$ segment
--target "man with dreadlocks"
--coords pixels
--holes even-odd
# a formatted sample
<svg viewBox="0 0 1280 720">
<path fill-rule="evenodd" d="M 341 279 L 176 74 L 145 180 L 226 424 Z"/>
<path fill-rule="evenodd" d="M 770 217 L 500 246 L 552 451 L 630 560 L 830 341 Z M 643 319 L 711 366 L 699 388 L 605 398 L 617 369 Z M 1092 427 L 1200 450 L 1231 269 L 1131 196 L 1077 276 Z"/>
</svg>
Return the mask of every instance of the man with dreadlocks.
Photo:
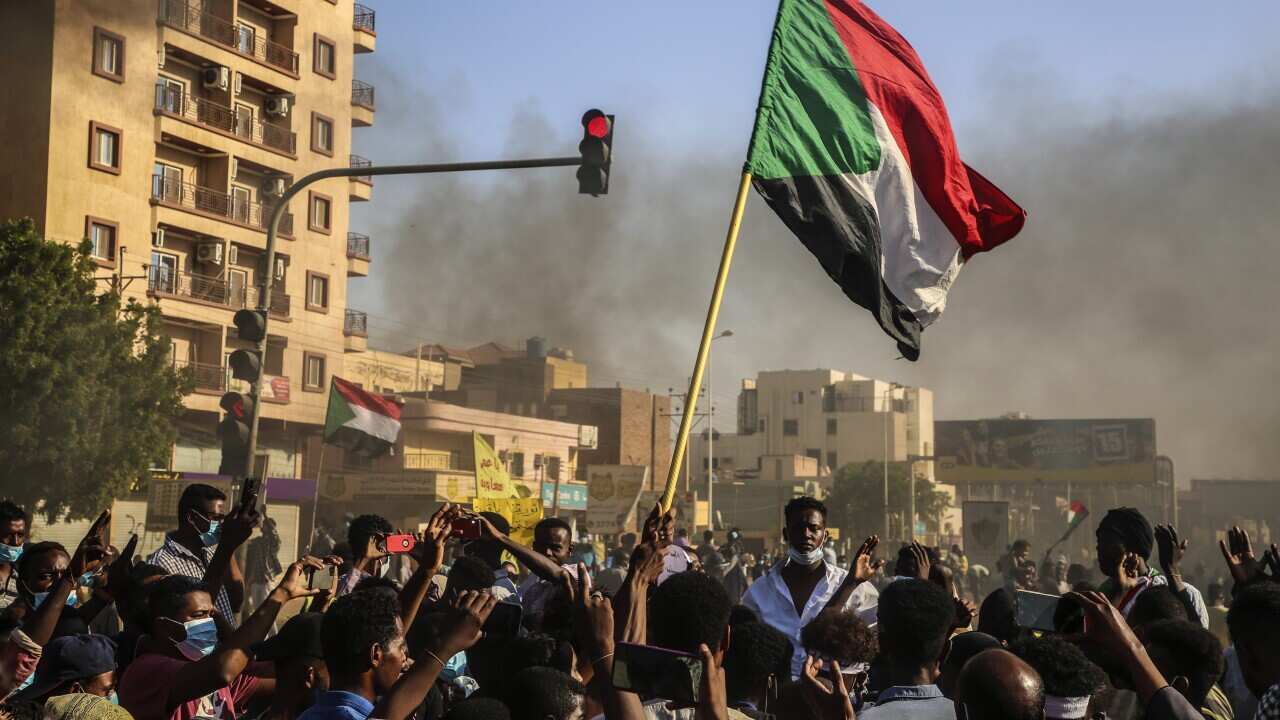
<svg viewBox="0 0 1280 720">
<path fill-rule="evenodd" d="M 1099 524 L 1096 533 L 1098 567 L 1107 578 L 1099 589 L 1127 617 L 1139 596 L 1150 587 L 1168 586 L 1185 606 L 1189 615 L 1207 629 L 1209 625 L 1207 608 L 1198 589 L 1182 580 L 1179 562 L 1186 551 L 1187 541 L 1179 541 L 1176 529 L 1171 526 L 1157 526 L 1154 531 L 1147 519 L 1136 508 L 1123 507 L 1110 510 Z M 1163 572 L 1147 565 L 1158 541 L 1159 559 Z"/>
</svg>

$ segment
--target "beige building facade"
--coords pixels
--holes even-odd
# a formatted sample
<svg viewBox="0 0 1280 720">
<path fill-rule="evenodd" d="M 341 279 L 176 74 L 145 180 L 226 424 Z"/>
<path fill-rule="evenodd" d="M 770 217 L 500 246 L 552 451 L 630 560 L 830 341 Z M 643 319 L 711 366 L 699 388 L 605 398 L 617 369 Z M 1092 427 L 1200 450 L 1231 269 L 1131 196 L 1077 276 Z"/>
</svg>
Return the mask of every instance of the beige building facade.
<svg viewBox="0 0 1280 720">
<path fill-rule="evenodd" d="M 275 275 L 264 392 L 262 445 L 271 455 L 271 475 L 294 477 L 301 472 L 306 438 L 322 428 L 329 376 L 344 373 L 345 355 L 366 350 L 367 316 L 347 307 L 347 279 L 369 274 L 370 238 L 348 230 L 349 203 L 371 198 L 371 179 L 329 179 L 293 199 L 282 223 L 275 267 L 265 268 L 266 223 L 284 188 L 294 179 L 318 170 L 365 162 L 351 154 L 352 129 L 373 123 L 374 90 L 356 79 L 354 56 L 375 50 L 375 15 L 350 0 L 50 0 L 0 3 L 0 92 L 6 108 L 0 115 L 0 164 L 11 170 L 0 177 L 0 218 L 31 217 L 45 237 L 73 243 L 89 237 L 104 282 L 117 282 L 125 298 L 159 304 L 176 365 L 189 368 L 196 382 L 171 463 L 174 471 L 206 471 L 217 466 L 218 396 L 241 387 L 228 377 L 226 356 L 242 346 L 231 320 L 236 309 L 256 306 L 263 272 Z"/>
</svg>

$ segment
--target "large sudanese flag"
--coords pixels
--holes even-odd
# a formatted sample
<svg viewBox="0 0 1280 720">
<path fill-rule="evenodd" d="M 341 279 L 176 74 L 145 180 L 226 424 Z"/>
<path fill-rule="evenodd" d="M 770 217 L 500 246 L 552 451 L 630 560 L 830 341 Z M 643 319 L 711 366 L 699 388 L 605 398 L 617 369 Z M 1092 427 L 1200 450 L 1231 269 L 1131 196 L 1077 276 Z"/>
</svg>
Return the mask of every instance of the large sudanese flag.
<svg viewBox="0 0 1280 720">
<path fill-rule="evenodd" d="M 944 104 L 915 51 L 900 34 L 858 0 L 780 0 L 746 167 L 754 175 L 754 187 L 853 301 L 871 311 L 908 360 L 918 359 L 922 330 L 942 314 L 948 290 L 966 259 L 1011 239 L 1022 228 L 1026 213 L 999 189 L 961 161 Z"/>
<path fill-rule="evenodd" d="M 326 444 L 339 446 L 354 453 L 368 457 L 377 457 L 388 453 L 393 448 L 401 429 L 401 410 L 399 405 L 384 397 L 366 391 L 357 385 L 332 375 L 323 439 Z"/>
</svg>

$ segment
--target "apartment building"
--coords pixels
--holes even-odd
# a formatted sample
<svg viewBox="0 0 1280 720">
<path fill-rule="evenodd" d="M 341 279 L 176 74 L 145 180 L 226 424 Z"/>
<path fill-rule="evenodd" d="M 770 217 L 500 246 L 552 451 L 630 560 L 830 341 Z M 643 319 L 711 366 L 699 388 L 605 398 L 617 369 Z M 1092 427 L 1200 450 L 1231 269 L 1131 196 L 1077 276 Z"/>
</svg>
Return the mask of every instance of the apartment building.
<svg viewBox="0 0 1280 720">
<path fill-rule="evenodd" d="M 774 456 L 806 456 L 816 461 L 819 475 L 833 473 L 844 464 L 885 459 L 887 445 L 889 462 L 905 462 L 912 456 L 933 455 L 933 394 L 929 389 L 907 387 L 834 369 L 764 371 L 755 378 L 744 380 L 738 400 L 737 433 L 716 433 L 711 446 L 721 483 L 733 477 L 753 478 L 761 471 L 762 458 Z M 704 484 L 708 452 L 707 432 L 690 440 L 694 467 L 701 469 Z M 918 462 L 915 467 L 916 475 L 933 479 L 933 462 Z"/>
<path fill-rule="evenodd" d="M 352 128 L 372 125 L 375 89 L 356 78 L 355 56 L 375 50 L 375 12 L 349 0 L 47 0 L 0 3 L 0 95 L 7 99 L 0 117 L 0 166 L 0 217 L 31 216 L 44 236 L 73 243 L 89 237 L 101 275 L 118 283 L 125 297 L 157 303 L 173 345 L 174 364 L 191 369 L 196 384 L 170 465 L 175 471 L 216 471 L 219 454 L 215 437 L 219 395 L 241 384 L 229 379 L 226 357 L 244 343 L 237 338 L 231 317 L 239 308 L 256 306 L 263 272 L 275 277 L 263 396 L 261 447 L 271 455 L 270 475 L 296 478 L 301 473 L 305 440 L 323 425 L 329 376 L 343 373 L 344 355 L 366 350 L 367 316 L 347 306 L 347 280 L 369 274 L 370 238 L 348 229 L 349 203 L 371 199 L 371 178 L 325 180 L 293 199 L 282 220 L 274 267 L 265 267 L 266 224 L 290 181 L 321 169 L 367 162 L 351 154 Z"/>
</svg>

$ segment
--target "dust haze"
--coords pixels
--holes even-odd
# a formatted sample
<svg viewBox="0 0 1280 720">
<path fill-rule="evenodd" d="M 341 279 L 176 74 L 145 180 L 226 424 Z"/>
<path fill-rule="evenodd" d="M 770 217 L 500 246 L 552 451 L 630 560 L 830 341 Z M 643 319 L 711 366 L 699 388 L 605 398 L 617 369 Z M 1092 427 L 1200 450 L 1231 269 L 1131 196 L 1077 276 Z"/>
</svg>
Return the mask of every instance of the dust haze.
<svg viewBox="0 0 1280 720">
<path fill-rule="evenodd" d="M 1280 460 L 1280 415 L 1274 390 L 1279 342 L 1272 271 L 1280 265 L 1280 93 L 1249 88 L 1235 106 L 1211 105 L 1184 98 L 1154 98 L 1128 114 L 1081 110 L 1030 80 L 1010 85 L 995 106 L 1008 115 L 996 129 L 957 127 L 966 158 L 1031 212 L 1025 231 L 1003 248 L 976 258 L 961 272 L 942 320 L 926 331 L 920 362 L 903 361 L 866 311 L 851 304 L 757 197 L 751 199 L 719 325 L 735 333 L 714 346 L 716 426 L 731 432 L 737 382 L 761 369 L 832 367 L 932 388 L 938 419 L 982 417 L 1019 409 L 1036 417 L 1155 417 L 1160 452 L 1172 456 L 1179 477 L 1272 476 Z M 420 339 L 464 346 L 496 338 L 514 345 L 534 334 L 571 349 L 590 365 L 592 384 L 622 384 L 662 391 L 687 381 L 740 169 L 745 137 L 727 137 L 720 156 L 679 156 L 662 149 L 662 131 L 619 116 L 611 193 L 598 199 L 577 195 L 572 169 L 557 168 L 499 175 L 437 176 L 401 194 L 376 194 L 368 226 L 377 239 L 374 343 L 400 351 Z M 576 127 L 553 126 L 541 108 L 528 103 L 513 108 L 507 156 L 572 154 Z M 437 126 L 442 98 L 467 94 L 464 85 L 425 97 L 382 69 L 379 81 L 406 99 L 402 108 L 379 108 L 379 131 Z M 454 158 L 450 136 L 429 130 L 411 149 L 438 158 Z"/>
</svg>

